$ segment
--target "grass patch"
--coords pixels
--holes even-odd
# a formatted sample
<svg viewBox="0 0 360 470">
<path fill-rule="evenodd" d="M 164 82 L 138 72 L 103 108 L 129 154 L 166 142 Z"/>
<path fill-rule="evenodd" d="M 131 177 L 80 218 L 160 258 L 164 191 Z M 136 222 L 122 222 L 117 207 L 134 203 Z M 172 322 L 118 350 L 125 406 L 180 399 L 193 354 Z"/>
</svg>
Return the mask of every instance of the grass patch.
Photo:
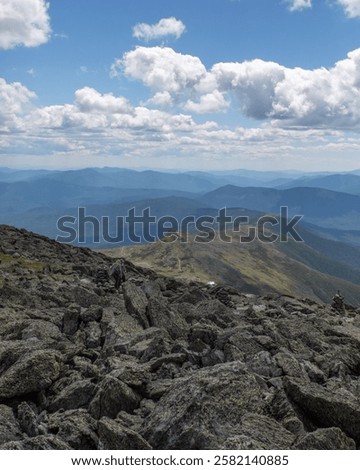
<svg viewBox="0 0 360 470">
<path fill-rule="evenodd" d="M 14 256 L 2 253 L 0 253 L 0 270 L 12 271 L 18 266 L 22 267 L 22 268 L 38 272 L 38 271 L 42 271 L 45 266 L 45 263 L 26 258 L 15 258 Z"/>
<path fill-rule="evenodd" d="M 0 260 L 1 264 L 11 263 L 17 260 L 13 257 L 13 256 L 5 254 L 0 252 Z"/>
</svg>

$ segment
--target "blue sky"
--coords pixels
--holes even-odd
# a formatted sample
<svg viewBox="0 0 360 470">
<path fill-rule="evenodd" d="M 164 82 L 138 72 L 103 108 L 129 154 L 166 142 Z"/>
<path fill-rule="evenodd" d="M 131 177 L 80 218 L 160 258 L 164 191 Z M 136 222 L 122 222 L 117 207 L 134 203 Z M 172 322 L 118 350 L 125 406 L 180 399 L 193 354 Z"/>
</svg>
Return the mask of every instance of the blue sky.
<svg viewBox="0 0 360 470">
<path fill-rule="evenodd" d="M 0 166 L 19 167 L 65 168 L 93 166 L 120 166 L 132 168 L 195 169 L 285 169 L 345 171 L 360 168 L 360 0 L 50 0 L 0 0 L 0 144 Z"/>
</svg>

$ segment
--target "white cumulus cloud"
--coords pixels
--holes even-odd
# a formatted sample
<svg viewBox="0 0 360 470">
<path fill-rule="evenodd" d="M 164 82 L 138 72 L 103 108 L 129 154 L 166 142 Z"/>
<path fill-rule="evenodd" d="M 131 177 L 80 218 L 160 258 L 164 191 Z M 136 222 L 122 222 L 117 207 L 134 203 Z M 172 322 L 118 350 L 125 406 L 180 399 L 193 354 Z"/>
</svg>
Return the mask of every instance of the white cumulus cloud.
<svg viewBox="0 0 360 470">
<path fill-rule="evenodd" d="M 116 97 L 109 93 L 101 95 L 97 90 L 89 87 L 85 87 L 80 89 L 75 92 L 76 101 L 75 102 L 81 112 L 103 112 L 111 114 L 114 113 L 127 113 L 131 108 L 130 104 L 126 98 L 122 97 Z"/>
<path fill-rule="evenodd" d="M 12 83 L 8 83 L 2 78 L 0 78 L 0 130 L 6 131 L 17 126 L 20 116 L 24 113 L 31 102 L 36 96 L 36 94 L 18 82 Z"/>
<path fill-rule="evenodd" d="M 350 18 L 360 17 L 360 0 L 334 0 L 334 2 L 341 6 L 344 10 L 346 15 Z M 301 11 L 308 8 L 312 8 L 312 0 L 286 0 L 289 5 L 290 11 Z"/>
<path fill-rule="evenodd" d="M 241 113 L 248 117 L 260 120 L 273 120 L 277 125 L 325 128 L 353 128 L 360 129 L 360 49 L 350 52 L 346 58 L 338 62 L 331 68 L 321 68 L 309 70 L 298 67 L 289 68 L 277 63 L 258 59 L 235 63 L 217 63 L 208 71 L 198 57 L 177 53 L 172 48 L 152 47 L 139 47 L 127 53 L 112 65 L 117 75 L 121 73 L 130 78 L 139 80 L 156 94 L 147 104 L 162 106 L 177 106 L 191 113 L 210 113 L 226 110 L 230 105 L 230 98 L 234 97 Z"/>
<path fill-rule="evenodd" d="M 217 83 L 220 90 L 234 93 L 237 98 L 243 113 L 248 116 L 257 119 L 264 119 L 271 114 L 273 102 L 275 97 L 275 89 L 278 83 L 284 79 L 284 68 L 279 64 L 272 62 L 267 62 L 257 59 L 240 63 L 223 63 L 215 64 L 211 72 L 216 78 Z"/>
<path fill-rule="evenodd" d="M 343 7 L 347 16 L 351 18 L 360 17 L 360 0 L 337 0 L 337 3 Z"/>
<path fill-rule="evenodd" d="M 172 49 L 163 47 L 139 47 L 127 53 L 113 64 L 114 73 L 139 80 L 151 90 L 152 98 L 147 101 L 133 104 L 126 97 L 101 92 L 89 86 L 76 90 L 73 102 L 55 106 L 36 107 L 33 101 L 37 96 L 20 83 L 9 83 L 0 78 L 0 145 L 4 152 L 13 152 L 21 147 L 26 154 L 31 149 L 47 155 L 60 150 L 67 155 L 81 151 L 109 155 L 125 154 L 139 159 L 144 155 L 183 155 L 207 158 L 235 158 L 266 156 L 276 159 L 280 155 L 294 155 L 301 151 L 304 155 L 338 151 L 348 146 L 354 154 L 360 150 L 360 137 L 346 138 L 347 130 L 352 137 L 360 133 L 360 49 L 355 50 L 329 68 L 306 69 L 298 67 L 290 68 L 274 62 L 257 59 L 249 61 L 217 63 L 208 70 L 198 57 L 178 53 Z M 235 117 L 234 108 L 241 114 L 261 122 L 257 128 L 249 129 L 201 120 L 198 124 L 193 115 L 225 111 L 232 106 L 231 119 Z"/>
<path fill-rule="evenodd" d="M 182 21 L 178 20 L 174 17 L 170 17 L 161 19 L 158 23 L 152 25 L 145 23 L 140 23 L 134 26 L 133 31 L 133 36 L 138 39 L 141 39 L 147 41 L 162 38 L 169 36 L 174 36 L 177 40 L 185 32 L 186 28 Z"/>
<path fill-rule="evenodd" d="M 168 107 L 173 105 L 173 99 L 171 95 L 168 91 L 163 91 L 165 92 L 157 92 L 152 98 L 147 101 L 147 104 L 160 107 Z"/>
<path fill-rule="evenodd" d="M 177 53 L 173 49 L 165 47 L 137 47 L 135 50 L 125 53 L 122 60 L 118 60 L 113 67 L 113 71 L 121 67 L 125 76 L 135 79 L 141 80 L 145 85 L 156 91 L 167 91 L 171 93 L 177 93 L 193 87 L 207 74 L 206 68 L 198 57 Z"/>
<path fill-rule="evenodd" d="M 360 48 L 349 53 L 346 59 L 339 61 L 330 69 L 322 68 L 311 70 L 299 68 L 290 69 L 275 63 L 258 60 L 240 63 L 222 63 L 214 65 L 212 72 L 216 77 L 220 91 L 227 91 L 235 95 L 243 113 L 249 117 L 261 120 L 273 119 L 282 125 L 329 128 L 360 128 Z"/>
<path fill-rule="evenodd" d="M 121 96 L 117 97 L 109 93 L 103 94 L 92 88 L 86 87 L 75 91 L 75 100 L 73 104 L 50 106 L 34 109 L 25 118 L 25 128 L 42 129 L 93 130 L 105 133 L 112 129 L 143 130 L 161 132 L 170 132 L 175 131 L 188 132 L 197 126 L 190 115 L 180 114 L 174 114 L 154 109 L 150 109 L 145 106 L 132 106 L 127 99 Z"/>
<path fill-rule="evenodd" d="M 219 92 L 218 90 L 214 90 L 212 93 L 208 93 L 200 96 L 199 101 L 195 102 L 189 99 L 185 104 L 184 108 L 188 111 L 197 113 L 202 114 L 218 112 L 222 110 L 224 111 L 229 108 L 230 104 L 225 98 L 223 93 Z"/>
<path fill-rule="evenodd" d="M 149 100 L 149 104 L 161 106 L 168 106 L 176 104 L 187 111 L 202 113 L 222 111 L 229 106 L 222 92 L 216 89 L 217 85 L 215 77 L 209 72 L 198 57 L 179 53 L 168 47 L 137 47 L 135 50 L 125 53 L 122 59 L 117 59 L 112 66 L 111 71 L 112 76 L 123 74 L 130 78 L 140 80 L 156 94 Z"/>
<path fill-rule="evenodd" d="M 348 137 L 340 130 L 304 128 L 300 130 L 273 126 L 270 118 L 259 128 L 225 127 L 210 121 L 198 124 L 190 114 L 149 109 L 146 105 L 134 106 L 124 97 L 98 91 L 88 87 L 77 90 L 73 103 L 54 106 L 36 107 L 32 102 L 36 95 L 19 83 L 8 83 L 0 78 L 0 144 L 3 158 L 8 159 L 10 153 L 28 158 L 29 152 L 46 165 L 50 154 L 64 163 L 89 158 L 114 158 L 109 163 L 120 162 L 125 165 L 130 161 L 142 162 L 145 154 L 148 162 L 157 163 L 172 156 L 177 157 L 191 165 L 202 160 L 208 165 L 226 165 L 227 160 L 232 166 L 240 162 L 257 161 L 270 167 L 281 159 L 296 155 L 329 155 L 333 151 L 334 158 L 344 149 L 357 156 L 360 149 L 360 138 Z M 263 113 L 273 118 L 284 118 L 285 122 L 307 120 L 326 108 L 322 104 L 323 98 L 315 99 L 319 89 L 324 87 L 323 96 L 329 93 L 329 85 L 334 92 L 337 84 L 339 88 L 333 99 L 334 110 L 341 100 L 347 105 L 352 93 L 351 87 L 358 87 L 360 74 L 358 70 L 360 52 L 354 51 L 348 58 L 340 62 L 331 70 L 321 69 L 314 71 L 287 69 L 275 64 L 268 64 L 268 69 L 277 85 L 270 86 L 272 99 Z M 249 86 L 255 74 L 259 88 L 267 78 L 259 73 L 262 64 L 245 63 L 246 79 L 240 64 L 228 64 L 220 82 L 214 71 L 207 72 L 212 75 L 201 90 L 200 100 L 188 100 L 184 105 L 189 109 L 199 107 L 195 112 L 211 111 L 213 100 L 222 102 L 230 92 L 242 99 L 236 92 L 238 86 Z M 352 110 L 355 123 L 359 124 L 360 120 L 358 102 L 355 98 Z M 166 102 L 171 94 L 158 92 L 157 99 Z M 213 83 L 228 89 L 209 91 Z M 247 113 L 252 112 L 253 94 L 248 103 Z M 346 84 L 348 79 L 349 84 L 341 88 L 340 81 Z"/>
<path fill-rule="evenodd" d="M 10 49 L 20 45 L 28 47 L 35 47 L 47 42 L 50 36 L 51 31 L 50 24 L 50 19 L 48 13 L 48 4 L 43 0 L 0 0 L 0 49 Z"/>
<path fill-rule="evenodd" d="M 311 8 L 312 6 L 312 0 L 288 0 L 290 11 L 300 11 L 307 8 Z"/>
</svg>

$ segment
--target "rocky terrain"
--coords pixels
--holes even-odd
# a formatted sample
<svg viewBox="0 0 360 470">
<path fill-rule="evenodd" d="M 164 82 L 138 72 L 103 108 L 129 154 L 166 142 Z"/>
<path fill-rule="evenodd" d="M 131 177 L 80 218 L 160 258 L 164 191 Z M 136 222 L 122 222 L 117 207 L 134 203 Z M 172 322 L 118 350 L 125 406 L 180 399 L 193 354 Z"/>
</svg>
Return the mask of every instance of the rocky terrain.
<svg viewBox="0 0 360 470">
<path fill-rule="evenodd" d="M 127 260 L 127 279 L 118 292 L 106 275 L 111 260 L 102 254 L 57 243 L 44 237 L 5 226 L 0 227 L 0 449 L 355 449 L 360 447 L 360 309 L 349 306 L 340 314 L 327 305 L 310 300 L 272 294 L 267 296 L 246 295 L 234 288 L 184 282 L 160 276 L 153 271 L 136 267 Z"/>
</svg>

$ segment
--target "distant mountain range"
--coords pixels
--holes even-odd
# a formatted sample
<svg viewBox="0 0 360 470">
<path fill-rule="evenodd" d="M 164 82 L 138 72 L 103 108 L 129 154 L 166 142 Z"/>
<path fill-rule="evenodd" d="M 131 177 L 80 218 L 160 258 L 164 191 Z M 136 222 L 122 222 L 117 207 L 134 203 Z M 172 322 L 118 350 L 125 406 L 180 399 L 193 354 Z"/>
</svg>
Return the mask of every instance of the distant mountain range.
<svg viewBox="0 0 360 470">
<path fill-rule="evenodd" d="M 50 170 L 19 170 L 4 168 L 0 168 L 0 181 L 7 182 L 34 180 L 45 177 L 64 182 L 101 187 L 106 186 L 121 188 L 174 189 L 197 192 L 206 191 L 228 184 L 234 184 L 240 186 L 267 186 L 274 187 L 284 182 L 289 182 L 298 177 L 300 173 L 288 172 L 267 172 L 244 170 L 216 172 L 211 173 L 199 171 L 177 172 L 146 170 L 139 171 L 126 169 L 105 167 L 106 168 L 88 168 L 77 170 L 54 171 Z"/>
<path fill-rule="evenodd" d="M 351 194 L 360 195 L 360 175 L 346 173 L 348 174 L 337 174 L 321 176 L 308 176 L 285 182 L 278 186 L 278 189 L 286 189 L 299 187 L 318 188 L 334 190 Z"/>
<path fill-rule="evenodd" d="M 310 223 L 318 225 L 325 228 L 339 228 L 349 230 L 360 230 L 360 196 L 318 188 L 297 187 L 291 189 L 281 190 L 269 188 L 249 187 L 243 188 L 231 185 L 227 185 L 210 192 L 198 199 L 203 202 L 203 204 L 213 208 L 232 207 L 241 207 L 265 212 L 278 213 L 281 206 L 287 206 L 291 215 L 299 214 L 304 216 L 304 221 Z"/>
<path fill-rule="evenodd" d="M 195 249 L 192 255 L 198 264 L 195 270 L 201 279 L 213 265 L 213 270 L 221 274 L 218 280 L 237 284 L 240 272 L 242 281 L 253 289 L 257 278 L 260 291 L 262 285 L 274 290 L 282 285 L 290 292 L 292 285 L 296 292 L 312 292 L 317 299 L 327 298 L 341 278 L 347 284 L 342 287 L 352 296 L 360 283 L 359 271 L 360 259 L 360 175 L 353 173 L 339 175 L 319 174 L 303 175 L 297 172 L 259 172 L 244 170 L 229 172 L 176 172 L 141 171 L 113 168 L 94 168 L 66 171 L 34 170 L 14 170 L 1 168 L 0 173 L 0 223 L 28 229 L 54 238 L 64 234 L 57 229 L 57 220 L 64 216 L 78 217 L 78 207 L 85 207 L 86 213 L 99 219 L 106 216 L 110 219 L 109 236 L 114 237 L 117 233 L 116 216 L 126 216 L 132 207 L 139 216 L 147 207 L 157 219 L 168 215 L 179 221 L 188 216 L 217 216 L 219 209 L 226 207 L 229 215 L 234 217 L 247 215 L 253 225 L 263 214 L 274 214 L 279 217 L 280 206 L 287 206 L 291 217 L 297 214 L 304 216 L 297 228 L 305 243 L 286 243 L 264 246 L 254 243 L 242 250 L 242 256 L 246 256 L 247 273 L 240 269 L 241 259 L 237 259 L 236 248 L 231 248 L 214 244 Z M 98 248 L 107 244 L 100 238 L 100 244 L 94 242 L 91 224 L 87 224 L 84 236 L 86 245 Z M 261 273 L 261 253 L 267 261 L 269 275 L 267 281 Z M 137 228 L 126 226 L 122 245 L 131 245 L 128 230 Z M 154 250 L 158 245 L 139 249 L 139 256 L 143 256 L 142 250 Z M 203 249 L 201 260 L 196 260 L 196 256 Z M 325 293 L 315 292 L 315 285 Z M 224 263 L 221 257 L 226 254 L 228 260 Z M 256 270 L 252 263 L 260 267 Z"/>
</svg>

